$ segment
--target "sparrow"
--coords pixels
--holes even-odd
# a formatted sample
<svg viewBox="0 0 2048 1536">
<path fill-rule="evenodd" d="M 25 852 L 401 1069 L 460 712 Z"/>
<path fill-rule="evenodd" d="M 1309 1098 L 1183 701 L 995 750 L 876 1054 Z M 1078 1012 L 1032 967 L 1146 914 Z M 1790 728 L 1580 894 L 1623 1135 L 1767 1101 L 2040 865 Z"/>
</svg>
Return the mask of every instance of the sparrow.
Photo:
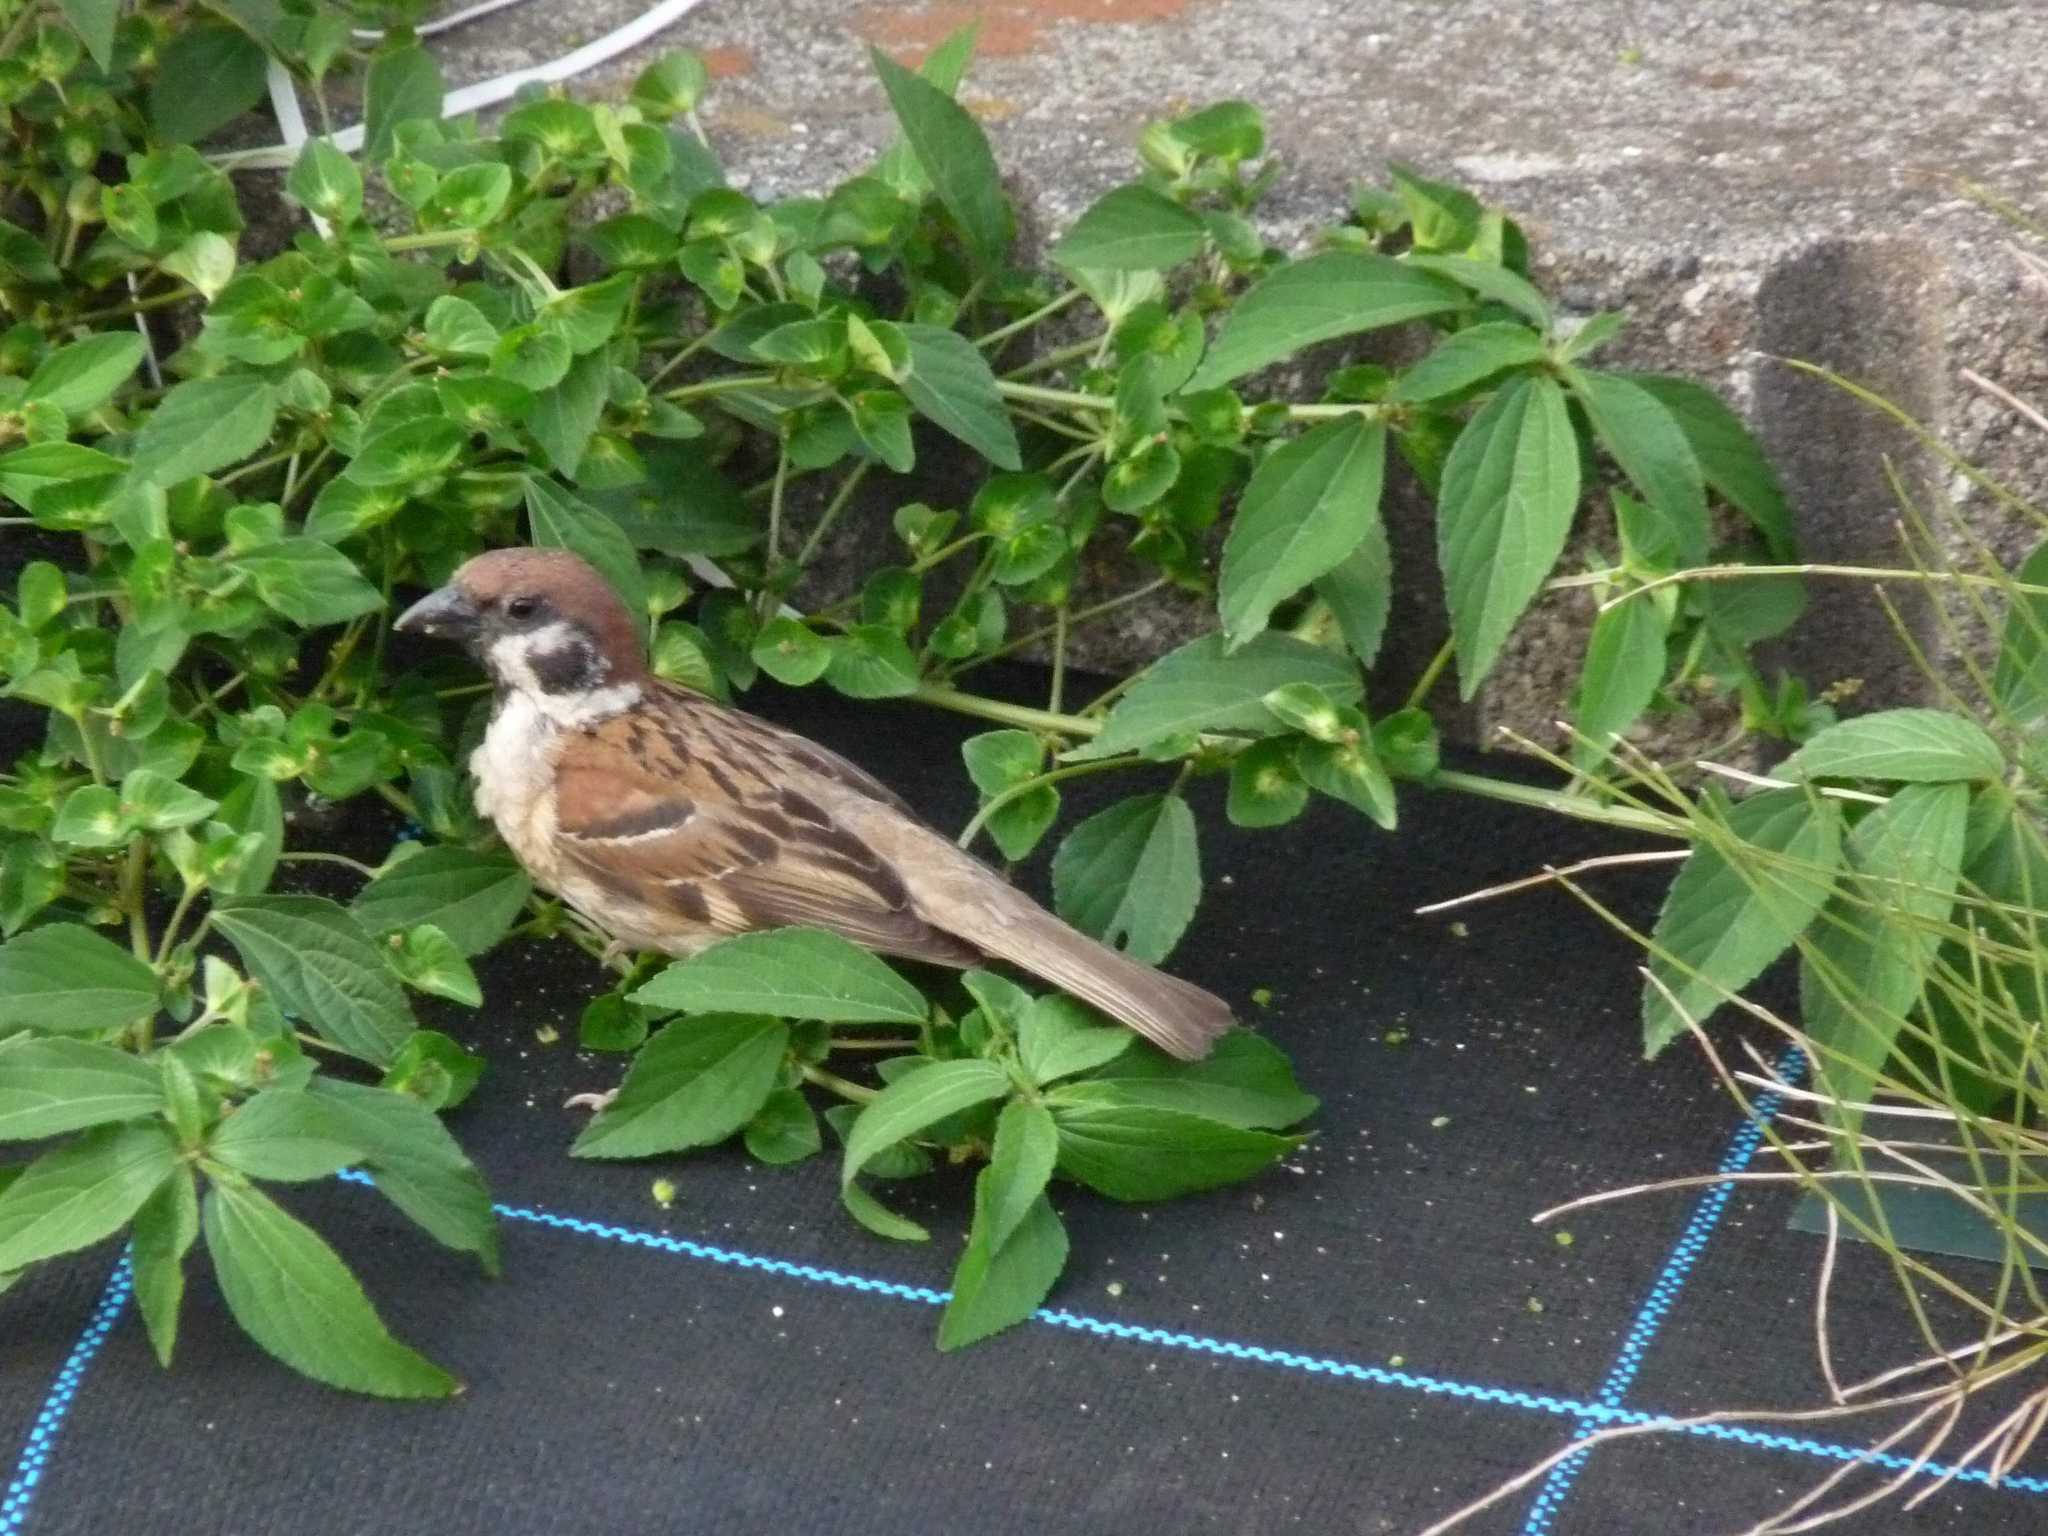
<svg viewBox="0 0 2048 1536">
<path fill-rule="evenodd" d="M 640 627 L 611 586 L 581 557 L 562 549 L 510 548 L 479 554 L 397 619 L 396 628 L 458 642 L 475 657 L 495 687 L 490 723 L 469 761 L 477 805 L 532 877 L 620 946 L 686 957 L 728 936 L 789 926 L 818 926 L 879 954 L 962 969 L 1002 961 L 1084 1000 L 1180 1059 L 1200 1059 L 1233 1022 L 1226 1002 L 1078 932 L 924 821 L 883 783 L 820 744 L 650 673 Z"/>
</svg>

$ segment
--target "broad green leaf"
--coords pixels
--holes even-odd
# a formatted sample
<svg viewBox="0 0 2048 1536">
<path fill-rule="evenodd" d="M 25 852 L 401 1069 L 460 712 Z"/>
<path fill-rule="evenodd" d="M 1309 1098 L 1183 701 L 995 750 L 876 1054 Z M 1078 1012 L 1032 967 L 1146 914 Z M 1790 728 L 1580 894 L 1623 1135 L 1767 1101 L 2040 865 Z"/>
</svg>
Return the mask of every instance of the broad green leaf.
<svg viewBox="0 0 2048 1536">
<path fill-rule="evenodd" d="M 1137 1036 L 1128 1028 L 1106 1021 L 1103 1016 L 1073 998 L 1054 993 L 1037 997 L 1022 1011 L 1017 1030 L 1020 1063 L 1036 1085 L 1042 1086 L 1061 1078 L 1096 1069 L 1114 1060 L 1137 1042 Z"/>
<path fill-rule="evenodd" d="M 29 1141 L 148 1115 L 161 1108 L 163 1096 L 158 1072 L 130 1052 L 107 1045 L 71 1039 L 21 1036 L 0 1044 L 0 1141 Z"/>
<path fill-rule="evenodd" d="M 835 690 L 850 697 L 864 699 L 899 697 L 913 693 L 919 685 L 918 662 L 900 633 L 885 625 L 857 624 L 834 642 L 824 678 Z"/>
<path fill-rule="evenodd" d="M 0 1275 L 96 1243 L 122 1228 L 163 1181 L 179 1166 L 178 1151 L 168 1127 L 159 1119 L 95 1128 L 39 1157 L 0 1192 Z"/>
<path fill-rule="evenodd" d="M 1180 1061 L 1142 1041 L 1085 1078 L 1085 1082 L 1115 1085 L 1119 1101 L 1180 1110 L 1244 1128 L 1285 1129 L 1314 1114 L 1319 1102 L 1299 1089 L 1287 1056 L 1263 1036 L 1238 1028 L 1219 1039 L 1208 1056 L 1195 1062 Z"/>
<path fill-rule="evenodd" d="M 347 910 L 324 898 L 308 896 L 269 896 L 214 909 L 213 925 L 233 943 L 252 973 L 268 988 L 278 1005 L 337 1048 L 377 1065 L 385 1066 L 416 1025 L 397 978 L 369 936 Z"/>
<path fill-rule="evenodd" d="M 1692 449 L 1709 488 L 1745 515 L 1762 535 L 1772 559 L 1785 563 L 1797 559 L 1797 541 L 1791 513 L 1776 473 L 1740 418 L 1708 387 L 1694 380 L 1666 375 L 1630 375 L 1632 383 L 1658 400 L 1678 423 Z"/>
<path fill-rule="evenodd" d="M 1832 801 L 1810 801 L 1802 789 L 1767 790 L 1733 807 L 1721 836 L 1742 845 L 1733 862 L 1716 841 L 1699 840 L 1672 883 L 1653 931 L 1650 971 L 1676 998 L 1676 1006 L 1658 987 L 1646 985 L 1643 1002 L 1645 1053 L 1653 1056 L 1686 1031 L 1688 1019 L 1703 1023 L 1731 993 L 1747 985 L 1792 944 L 1832 894 L 1840 861 L 1841 819 Z"/>
<path fill-rule="evenodd" d="M 364 578 L 354 562 L 330 545 L 308 537 L 291 537 L 235 555 L 234 563 L 249 574 L 251 584 L 265 604 L 302 627 L 313 628 L 343 622 L 384 606 L 379 589 Z"/>
<path fill-rule="evenodd" d="M 604 410 L 612 367 L 606 352 L 600 349 L 580 355 L 559 384 L 538 394 L 525 425 L 555 471 L 574 479 Z"/>
<path fill-rule="evenodd" d="M 1450 279 L 1468 289 L 1483 299 L 1500 304 L 1519 313 L 1541 332 L 1549 333 L 1555 320 L 1547 301 L 1535 287 L 1517 273 L 1488 261 L 1457 255 L 1411 253 L 1402 258 L 1406 264 Z"/>
<path fill-rule="evenodd" d="M 1666 645 L 1672 619 L 1651 596 L 1631 599 L 1596 616 L 1589 640 L 1576 699 L 1574 725 L 1580 738 L 1573 746 L 1574 766 L 1581 772 L 1591 772 L 1612 753 L 1615 737 L 1633 725 L 1650 705 L 1664 679 L 1667 664 Z"/>
<path fill-rule="evenodd" d="M 365 1149 L 347 1139 L 344 1124 L 323 1099 L 302 1090 L 273 1088 L 257 1093 L 224 1117 L 208 1142 L 207 1154 L 211 1159 L 252 1179 L 303 1182 L 327 1177 L 361 1158 Z"/>
<path fill-rule="evenodd" d="M 369 933 L 379 936 L 429 922 L 444 932 L 464 956 L 477 956 L 497 945 L 524 907 L 532 882 L 513 860 L 501 854 L 483 854 L 449 844 L 429 847 L 385 871 L 363 888 L 351 906 L 356 918 Z"/>
<path fill-rule="evenodd" d="M 1098 271 L 1125 270 L 1163 270 L 1198 256 L 1206 239 L 1206 229 L 1199 215 L 1144 185 L 1128 185 L 1111 191 L 1092 205 L 1051 249 L 1050 258 L 1061 266 Z"/>
<path fill-rule="evenodd" d="M 999 1119 L 994 1158 L 977 1179 L 974 1222 L 966 1249 L 954 1273 L 950 1297 L 939 1325 L 938 1346 L 942 1350 L 958 1349 L 1028 1318 L 1051 1290 L 1065 1264 L 1068 1247 L 1065 1231 L 1044 1192 L 1058 1140 L 1050 1116 L 1042 1106 L 1012 1103 Z"/>
<path fill-rule="evenodd" d="M 1044 767 L 1045 749 L 1043 741 L 1028 731 L 1006 729 L 985 732 L 962 743 L 961 753 L 970 779 L 985 799 L 1018 788 L 1040 774 Z"/>
<path fill-rule="evenodd" d="M 1384 256 L 1339 251 L 1317 255 L 1279 268 L 1255 284 L 1227 314 L 1202 363 L 1186 387 L 1198 391 L 1222 385 L 1286 357 L 1311 344 L 1461 308 L 1468 301 L 1453 283 Z"/>
<path fill-rule="evenodd" d="M 314 1079 L 307 1091 L 324 1101 L 336 1117 L 343 1138 L 365 1148 L 364 1165 L 374 1176 L 377 1190 L 445 1247 L 477 1254 L 487 1273 L 499 1272 L 497 1229 L 489 1194 L 484 1182 L 436 1113 L 413 1097 L 376 1087 L 322 1076 Z"/>
<path fill-rule="evenodd" d="M 1579 456 L 1561 389 L 1547 377 L 1520 377 L 1506 385 L 1465 425 L 1444 467 L 1438 512 L 1438 544 L 1457 655 L 1461 698 L 1470 699 L 1491 668 L 1514 625 L 1556 564 L 1570 532 L 1579 494 Z"/>
<path fill-rule="evenodd" d="M 1162 739 L 1190 732 L 1238 730 L 1267 735 L 1275 725 L 1262 700 L 1274 689 L 1292 683 L 1311 684 L 1339 705 L 1355 702 L 1364 691 L 1356 666 L 1345 657 L 1288 636 L 1268 632 L 1228 652 L 1222 634 L 1203 636 L 1156 661 L 1113 709 L 1096 740 L 1066 755 L 1069 760 L 1107 756 L 1143 748 Z"/>
<path fill-rule="evenodd" d="M 1281 446 L 1259 464 L 1243 494 L 1223 552 L 1218 604 L 1227 635 L 1238 646 L 1264 631 L 1274 607 L 1346 560 L 1367 538 L 1378 520 L 1385 461 L 1385 425 L 1354 416 L 1323 424 Z"/>
<path fill-rule="evenodd" d="M 1200 897 L 1201 881 L 1195 820 L 1185 801 L 1173 793 L 1135 796 L 1086 819 L 1068 834 L 1054 858 L 1052 874 L 1056 911 L 1074 926 L 1146 963 L 1157 964 L 1168 956 L 1190 922 Z"/>
<path fill-rule="evenodd" d="M 423 319 L 423 334 L 428 346 L 438 352 L 487 358 L 493 353 L 499 340 L 499 332 L 475 305 L 464 299 L 444 294 L 429 304 Z"/>
<path fill-rule="evenodd" d="M 815 681 L 825 673 L 832 659 L 832 648 L 827 641 L 799 619 L 781 615 L 765 625 L 755 640 L 751 653 L 756 665 L 778 681 L 793 686 L 803 686 Z"/>
<path fill-rule="evenodd" d="M 223 881 L 216 881 L 213 888 L 217 895 L 246 896 L 261 894 L 269 885 L 282 851 L 283 825 L 281 801 L 275 781 L 243 773 L 222 800 L 214 817 L 239 834 L 255 834 L 255 842 L 238 867 Z"/>
<path fill-rule="evenodd" d="M 2011 599 L 1994 672 L 1994 693 L 1999 705 L 2020 725 L 2035 725 L 2048 711 L 2048 596 L 2016 594 Z M 2048 586 L 2048 540 L 2043 540 L 2013 573 L 2015 580 L 2026 585 Z"/>
<path fill-rule="evenodd" d="M 977 18 L 957 28 L 928 52 L 916 72 L 948 96 L 955 96 L 973 57 L 981 23 Z M 912 146 L 899 137 L 877 161 L 872 176 L 902 197 L 916 202 L 931 192 L 931 181 L 924 171 Z"/>
<path fill-rule="evenodd" d="M 1277 737 L 1251 744 L 1232 758 L 1226 814 L 1232 825 L 1251 828 L 1282 825 L 1298 817 L 1307 806 L 1310 792 L 1301 777 L 1296 760 L 1298 743 L 1293 738 Z"/>
<path fill-rule="evenodd" d="M 266 90 L 266 55 L 255 39 L 237 27 L 217 20 L 202 20 L 174 29 L 156 60 L 156 71 L 149 90 L 149 120 L 159 137 L 172 143 L 195 143 L 256 106 Z"/>
<path fill-rule="evenodd" d="M 636 1157 L 714 1144 L 732 1135 L 756 1115 L 772 1091 L 790 1038 L 786 1022 L 760 1014 L 713 1013 L 674 1021 L 652 1036 L 636 1056 L 616 1099 L 592 1121 L 571 1147 L 572 1156 L 598 1158 Z"/>
<path fill-rule="evenodd" d="M 459 1389 L 452 1377 L 390 1335 L 357 1280 L 325 1240 L 255 1188 L 235 1179 L 215 1182 L 202 1207 L 205 1239 L 227 1308 L 244 1331 L 262 1348 L 294 1369 L 328 1385 L 390 1398 L 444 1397 Z"/>
<path fill-rule="evenodd" d="M 465 1100 L 482 1077 L 486 1058 L 468 1050 L 443 1032 L 421 1028 L 408 1037 L 379 1084 L 436 1110 L 451 1108 Z M 433 935 L 443 947 L 439 963 L 458 969 L 468 983 L 466 993 L 458 999 L 477 1007 L 480 993 L 466 963 L 437 929 L 427 924 L 405 935 L 408 949 L 423 935 Z M 410 967 L 423 962 L 399 960 L 400 973 L 411 985 L 428 991 Z M 457 989 L 452 985 L 440 995 L 450 995 Z"/>
<path fill-rule="evenodd" d="M 696 1013 L 739 1012 L 838 1023 L 923 1023 L 928 1011 L 922 995 L 875 956 L 835 934 L 814 928 L 784 928 L 726 939 L 689 958 L 675 962 L 631 995 L 643 1005 Z"/>
<path fill-rule="evenodd" d="M 275 387 L 261 376 L 235 372 L 211 378 L 192 380 L 171 387 L 136 435 L 132 467 L 138 479 L 166 487 L 229 466 L 253 454 L 269 442 L 278 407 Z"/>
<path fill-rule="evenodd" d="M 154 1352 L 162 1366 L 168 1367 L 172 1358 L 184 1291 L 183 1262 L 199 1232 L 199 1207 L 194 1176 L 189 1167 L 176 1171 L 143 1204 L 135 1215 L 130 1244 L 136 1299 Z"/>
<path fill-rule="evenodd" d="M 1248 1178 L 1300 1144 L 1302 1138 L 1243 1128 L 1186 1111 L 1128 1099 L 1114 1082 L 1090 1081 L 1061 1086 L 1046 1097 L 1059 1132 L 1058 1170 L 1113 1199 L 1128 1201 L 1163 1200 Z"/>
<path fill-rule="evenodd" d="M 1021 469 L 1020 450 L 1004 403 L 983 351 L 960 334 L 936 326 L 906 323 L 897 328 L 909 348 L 909 368 L 896 380 L 913 407 L 929 420 L 1003 470 Z"/>
<path fill-rule="evenodd" d="M 1676 535 L 1679 560 L 1688 567 L 1705 563 L 1711 541 L 1702 468 L 1680 423 L 1662 401 L 1630 376 L 1567 368 L 1565 376 L 1588 417 L 1598 441 L 1652 507 L 1661 513 Z"/>
<path fill-rule="evenodd" d="M 103 71 L 110 71 L 117 23 L 122 6 L 122 0 L 60 0 L 60 10 L 75 30 L 95 64 Z"/>
<path fill-rule="evenodd" d="M 1943 941 L 1937 926 L 1948 918 L 1960 876 L 1970 795 L 1963 783 L 1907 785 L 1858 823 L 1846 839 L 1843 886 L 1810 928 L 1801 971 L 1802 1025 L 1821 1049 L 1817 1066 L 1824 1089 L 1837 1101 L 1828 1111 L 1831 1122 L 1854 1134 L 1875 1081 L 1909 1013 L 1919 1001 L 1927 972 Z"/>
<path fill-rule="evenodd" d="M 0 495 L 25 508 L 38 500 L 38 493 L 68 484 L 116 475 L 125 468 L 122 461 L 104 452 L 71 442 L 42 442 L 0 454 Z"/>
<path fill-rule="evenodd" d="M 2005 760 L 1997 743 L 1969 719 L 1938 708 L 1899 708 L 1860 716 L 1823 729 L 1771 772 L 1774 777 L 1790 781 L 1825 778 L 1856 778 L 1908 783 L 1996 780 L 2005 774 Z"/>
<path fill-rule="evenodd" d="M 887 1149 L 951 1115 L 1007 1095 L 1013 1086 L 1010 1077 L 996 1064 L 979 1058 L 924 1065 L 892 1082 L 862 1108 L 847 1135 L 841 1178 L 842 1197 L 855 1217 L 879 1235 L 914 1241 L 928 1240 L 929 1234 L 921 1227 L 885 1210 L 853 1182 L 870 1161 Z"/>
<path fill-rule="evenodd" d="M 468 431 L 448 416 L 415 416 L 379 430 L 365 441 L 345 470 L 347 477 L 359 484 L 374 487 L 402 486 L 439 476 L 452 466 L 468 444 Z"/>
<path fill-rule="evenodd" d="M 1401 374 L 1388 398 L 1403 402 L 1427 402 L 1465 391 L 1509 369 L 1526 366 L 1542 360 L 1546 354 L 1545 338 L 1526 327 L 1509 322 L 1488 322 L 1467 327 L 1441 340 L 1428 354 Z"/>
<path fill-rule="evenodd" d="M 778 1088 L 770 1093 L 760 1109 L 744 1127 L 744 1143 L 750 1156 L 772 1166 L 786 1165 L 816 1154 L 823 1146 L 816 1116 L 800 1091 L 792 1088 Z"/>
<path fill-rule="evenodd" d="M 157 977 L 149 965 L 90 929 L 75 923 L 52 923 L 20 934 L 0 947 L 0 1026 L 30 1027 L 57 1033 L 93 1033 L 121 1029 L 154 1012 L 158 1005 Z"/>
<path fill-rule="evenodd" d="M 440 119 L 445 86 L 439 69 L 429 51 L 415 43 L 378 53 L 372 60 L 367 74 L 366 93 L 364 158 L 367 163 L 382 164 L 393 152 L 393 134 L 400 123 L 416 119 Z"/>
<path fill-rule="evenodd" d="M 1343 801 L 1366 814 L 1381 827 L 1391 830 L 1397 823 L 1397 801 L 1391 775 L 1378 758 L 1369 723 L 1359 711 L 1348 711 L 1341 719 L 1342 736 L 1336 740 L 1302 742 L 1296 752 L 1296 765 L 1302 779 L 1312 788 Z"/>
<path fill-rule="evenodd" d="M 1363 666 L 1370 667 L 1376 658 L 1383 638 L 1390 609 L 1393 578 L 1391 551 L 1383 519 L 1375 517 L 1357 548 L 1314 582 L 1316 594 L 1328 608 L 1347 647 Z"/>
<path fill-rule="evenodd" d="M 525 477 L 525 496 L 532 542 L 541 547 L 566 548 L 581 556 L 599 571 L 634 613 L 645 609 L 645 586 L 639 563 L 631 544 L 617 522 L 537 473 Z"/>
<path fill-rule="evenodd" d="M 989 1247 L 1000 1250 L 1031 1213 L 1031 1208 L 1052 1178 L 1052 1168 L 1060 1148 L 1059 1128 L 1044 1105 L 1013 1098 L 996 1118 L 996 1140 L 989 1154 L 987 1204 Z"/>
<path fill-rule="evenodd" d="M 876 49 L 869 53 L 907 141 L 940 201 L 955 218 L 982 266 L 994 266 L 1000 262 L 1013 237 L 1013 220 L 995 159 L 979 123 L 946 92 Z"/>
<path fill-rule="evenodd" d="M 104 404 L 134 372 L 147 349 L 141 334 L 132 331 L 97 334 L 54 350 L 30 375 L 23 402 L 49 404 L 76 417 Z"/>
<path fill-rule="evenodd" d="M 336 224 L 347 224 L 363 211 L 363 179 L 352 158 L 323 139 L 308 140 L 286 180 L 286 191 L 309 211 Z"/>
</svg>

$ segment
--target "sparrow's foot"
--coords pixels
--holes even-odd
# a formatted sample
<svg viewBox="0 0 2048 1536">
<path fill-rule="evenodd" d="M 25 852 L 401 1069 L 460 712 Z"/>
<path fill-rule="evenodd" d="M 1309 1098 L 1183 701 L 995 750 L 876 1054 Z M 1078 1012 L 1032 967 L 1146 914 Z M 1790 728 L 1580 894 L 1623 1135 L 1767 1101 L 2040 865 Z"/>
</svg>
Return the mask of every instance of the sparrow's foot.
<svg viewBox="0 0 2048 1536">
<path fill-rule="evenodd" d="M 600 965 L 612 967 L 631 953 L 631 947 L 619 939 L 612 939 L 604 946 L 598 957 Z"/>
<path fill-rule="evenodd" d="M 591 1092 L 572 1095 L 564 1101 L 564 1109 L 586 1109 L 593 1113 L 603 1112 L 617 1098 L 619 1090 L 615 1088 L 599 1093 Z"/>
</svg>

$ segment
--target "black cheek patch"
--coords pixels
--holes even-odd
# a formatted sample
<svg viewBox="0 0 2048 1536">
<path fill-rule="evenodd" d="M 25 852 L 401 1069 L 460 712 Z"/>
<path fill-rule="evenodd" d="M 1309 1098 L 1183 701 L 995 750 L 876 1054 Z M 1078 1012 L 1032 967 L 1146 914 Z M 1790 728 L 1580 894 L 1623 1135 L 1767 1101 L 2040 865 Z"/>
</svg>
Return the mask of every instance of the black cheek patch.
<svg viewBox="0 0 2048 1536">
<path fill-rule="evenodd" d="M 595 685 L 597 672 L 595 656 L 587 647 L 579 643 L 572 643 L 559 649 L 535 652 L 527 660 L 537 685 L 545 692 L 555 694 L 578 692 Z"/>
</svg>

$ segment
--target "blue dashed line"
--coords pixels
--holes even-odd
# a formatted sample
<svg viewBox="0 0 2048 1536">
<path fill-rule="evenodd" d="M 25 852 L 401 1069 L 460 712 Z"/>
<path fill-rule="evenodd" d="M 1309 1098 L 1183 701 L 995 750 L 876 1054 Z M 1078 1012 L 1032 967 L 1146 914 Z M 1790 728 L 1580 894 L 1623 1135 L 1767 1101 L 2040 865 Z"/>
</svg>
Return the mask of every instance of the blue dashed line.
<svg viewBox="0 0 2048 1536">
<path fill-rule="evenodd" d="M 133 1289 L 133 1271 L 125 1251 L 108 1279 L 94 1311 L 58 1373 L 31 1428 L 0 1506 L 0 1536 L 14 1536 L 23 1530 L 36 1493 L 67 1414 L 84 1380 L 88 1368 L 125 1308 Z"/>
<path fill-rule="evenodd" d="M 1605 1408 L 1620 1408 L 1643 1365 L 1649 1347 L 1667 1319 L 1720 1222 L 1736 1186 L 1731 1181 L 1711 1185 L 1699 1199 L 1674 1248 L 1632 1324 L 1595 1401 Z M 1587 1457 L 1579 1454 L 1553 1467 L 1532 1502 L 1521 1536 L 1547 1536 L 1568 1493 L 1587 1463 Z M 1716 1171 L 1723 1174 L 1739 1173 L 1747 1168 L 1762 1143 L 1764 1128 L 1777 1112 L 1779 1097 L 1767 1092 L 1754 1100 L 1753 1115 L 1736 1131 Z M 1776 1069 L 1787 1082 L 1796 1082 L 1805 1069 L 1805 1057 L 1795 1047 L 1780 1058 Z M 1585 1439 L 1599 1424 L 1590 1418 L 1581 1423 L 1573 1438 Z"/>
</svg>

